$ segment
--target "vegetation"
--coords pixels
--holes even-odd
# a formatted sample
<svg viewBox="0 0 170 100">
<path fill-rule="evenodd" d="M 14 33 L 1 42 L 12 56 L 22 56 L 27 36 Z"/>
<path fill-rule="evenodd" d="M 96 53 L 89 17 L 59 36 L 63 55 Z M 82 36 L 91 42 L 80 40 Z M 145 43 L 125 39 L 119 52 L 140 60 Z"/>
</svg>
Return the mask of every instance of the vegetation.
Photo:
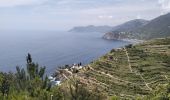
<svg viewBox="0 0 170 100">
<path fill-rule="evenodd" d="M 167 88 L 163 85 L 169 84 L 170 70 L 170 51 L 169 47 L 170 43 L 170 38 L 167 38 L 163 39 L 159 39 L 153 40 L 140 44 L 134 46 L 130 44 L 121 49 L 114 49 L 109 53 L 90 64 L 86 66 L 91 68 L 88 69 L 90 70 L 84 71 L 89 80 L 93 80 L 93 84 L 98 86 L 101 92 L 107 92 L 107 95 L 111 97 L 111 98 L 128 99 L 132 99 L 143 98 L 140 100 L 147 99 L 148 99 L 148 96 L 154 97 L 153 94 L 157 90 L 159 90 L 159 87 L 162 86 L 166 89 Z M 164 94 L 167 94 L 162 96 L 167 96 L 170 94 L 166 93 Z M 161 92 L 157 94 L 160 95 Z"/>
<path fill-rule="evenodd" d="M 27 59 L 26 69 L 18 67 L 17 65 L 16 69 L 16 73 L 10 73 L 12 72 L 6 73 L 1 72 L 0 75 L 0 100 L 103 100 L 104 96 L 103 96 L 96 92 L 90 91 L 84 87 L 78 79 L 74 78 L 69 78 L 71 79 L 66 81 L 63 85 L 59 86 L 53 86 L 52 88 L 52 85 L 47 76 L 45 76 L 45 71 L 46 67 L 42 67 L 37 64 L 33 62 L 30 54 L 28 54 Z"/>
<path fill-rule="evenodd" d="M 30 54 L 27 55 L 27 61 L 25 69 L 17 66 L 16 69 L 16 73 L 9 72 L 9 73 L 0 72 L 0 100 L 115 100 L 126 99 L 149 100 L 170 100 L 170 82 L 169 84 L 170 72 L 170 38 L 166 38 L 164 39 L 158 39 L 149 41 L 141 44 L 135 45 L 130 44 L 121 49 L 114 49 L 109 53 L 81 69 L 76 73 L 65 75 L 67 79 L 63 81 L 61 85 L 57 86 L 53 86 L 48 78 L 45 74 L 46 67 L 39 66 L 38 64 L 33 62 Z M 63 74 L 67 71 L 63 69 Z"/>
</svg>

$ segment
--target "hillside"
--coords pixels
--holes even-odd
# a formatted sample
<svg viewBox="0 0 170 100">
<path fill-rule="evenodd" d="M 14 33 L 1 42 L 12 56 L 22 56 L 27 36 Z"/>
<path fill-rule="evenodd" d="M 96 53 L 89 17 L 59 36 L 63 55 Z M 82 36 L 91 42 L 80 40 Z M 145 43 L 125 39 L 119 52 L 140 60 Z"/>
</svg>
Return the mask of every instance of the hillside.
<svg viewBox="0 0 170 100">
<path fill-rule="evenodd" d="M 78 32 L 82 33 L 89 32 L 99 32 L 104 33 L 112 30 L 112 27 L 110 26 L 98 26 L 88 25 L 90 26 L 86 26 L 82 27 L 84 26 L 75 27 L 72 29 L 68 31 L 71 32 Z"/>
<path fill-rule="evenodd" d="M 142 97 L 150 94 L 160 85 L 166 84 L 169 83 L 170 75 L 170 38 L 165 38 L 167 39 L 157 39 L 133 46 L 129 45 L 124 48 L 120 49 L 113 49 L 113 50 L 97 60 L 86 66 L 85 69 L 82 70 L 76 75 L 88 85 L 85 86 L 90 87 L 96 86 L 99 88 L 100 92 L 105 92 L 110 96 L 116 96 L 120 98 L 128 98 L 133 99 L 137 97 Z"/>
<path fill-rule="evenodd" d="M 142 37 L 141 38 L 147 39 L 156 38 L 162 37 L 163 38 L 169 36 L 170 36 L 170 13 L 168 13 L 168 14 L 160 16 L 150 21 L 149 23 L 142 27 L 137 30 L 134 30 L 135 33 L 140 33 L 138 34 Z"/>
<path fill-rule="evenodd" d="M 131 38 L 134 36 L 130 33 L 139 28 L 140 28 L 149 23 L 149 21 L 142 19 L 134 19 L 136 20 L 132 20 L 124 23 L 120 25 L 116 26 L 112 29 L 112 31 L 106 33 L 103 37 L 105 39 L 122 39 L 127 38 Z"/>
<path fill-rule="evenodd" d="M 149 21 L 142 19 L 134 19 L 136 20 L 132 20 L 124 23 L 115 27 L 114 27 L 112 31 L 115 32 L 113 31 L 118 31 L 123 32 L 124 31 L 128 32 L 133 31 L 133 30 L 141 27 L 149 23 Z"/>
<path fill-rule="evenodd" d="M 163 15 L 156 18 L 150 21 L 146 21 L 145 23 L 141 24 L 137 23 L 140 25 L 138 27 L 138 25 L 134 23 L 135 24 L 133 25 L 137 27 L 129 27 L 124 29 L 125 28 L 120 28 L 120 29 L 109 32 L 107 32 L 104 36 L 105 39 L 116 39 L 129 38 L 142 39 L 146 40 L 156 38 L 164 38 L 168 36 L 170 36 L 170 13 Z M 118 35 L 118 37 L 119 38 L 115 37 L 115 33 L 117 37 Z M 128 25 L 126 26 L 131 26 L 132 25 Z M 126 23 L 124 24 L 126 25 Z"/>
</svg>

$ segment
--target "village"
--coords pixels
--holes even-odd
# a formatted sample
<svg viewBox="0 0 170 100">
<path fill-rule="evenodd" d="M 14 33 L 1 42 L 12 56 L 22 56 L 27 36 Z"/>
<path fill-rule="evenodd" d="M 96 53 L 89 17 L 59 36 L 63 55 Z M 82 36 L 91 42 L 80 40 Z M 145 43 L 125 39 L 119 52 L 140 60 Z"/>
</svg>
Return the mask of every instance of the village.
<svg viewBox="0 0 170 100">
<path fill-rule="evenodd" d="M 69 75 L 70 76 L 79 72 L 79 71 L 84 69 L 85 71 L 86 67 L 81 65 L 83 64 L 81 62 L 77 64 L 75 63 L 71 65 L 65 65 L 65 66 L 58 69 L 53 73 L 55 74 L 50 75 L 48 78 L 50 81 L 52 85 L 52 86 L 61 85 L 61 81 L 62 82 L 65 80 L 69 79 Z"/>
</svg>

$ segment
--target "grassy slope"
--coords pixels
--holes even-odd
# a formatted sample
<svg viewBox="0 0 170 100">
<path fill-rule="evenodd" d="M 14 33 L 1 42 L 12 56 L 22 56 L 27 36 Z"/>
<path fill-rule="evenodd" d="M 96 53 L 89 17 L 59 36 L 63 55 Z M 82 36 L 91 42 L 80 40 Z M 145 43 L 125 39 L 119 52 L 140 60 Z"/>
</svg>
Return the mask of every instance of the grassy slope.
<svg viewBox="0 0 170 100">
<path fill-rule="evenodd" d="M 158 39 L 150 41 L 140 44 L 136 45 L 131 48 L 125 48 L 118 50 L 113 50 L 109 53 L 90 64 L 86 66 L 86 70 L 81 71 L 86 75 L 81 75 L 81 79 L 85 81 L 90 87 L 94 86 L 98 86 L 101 92 L 107 92 L 109 96 L 113 96 L 114 95 L 118 96 L 122 98 L 134 98 L 137 96 L 147 95 L 151 93 L 159 84 L 163 84 L 167 83 L 170 77 L 170 38 L 165 38 L 167 39 Z M 81 74 L 83 73 L 78 73 Z"/>
</svg>

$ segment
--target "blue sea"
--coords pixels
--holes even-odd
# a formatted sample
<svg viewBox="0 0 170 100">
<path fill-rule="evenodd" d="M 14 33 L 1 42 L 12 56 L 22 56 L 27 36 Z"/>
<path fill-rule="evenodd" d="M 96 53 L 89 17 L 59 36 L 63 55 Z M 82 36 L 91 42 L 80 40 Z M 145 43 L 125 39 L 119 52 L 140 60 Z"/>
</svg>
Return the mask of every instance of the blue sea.
<svg viewBox="0 0 170 100">
<path fill-rule="evenodd" d="M 123 46 L 129 44 L 128 42 L 112 40 L 105 40 L 101 38 L 104 34 L 102 33 L 76 33 L 72 32 L 56 31 L 0 31 L 0 71 L 4 71 L 6 72 L 11 71 L 15 71 L 16 66 L 19 66 L 24 68 L 26 65 L 26 57 L 28 52 L 32 55 L 33 61 L 38 63 L 42 66 L 46 66 L 48 74 L 53 73 L 57 67 L 68 64 L 70 64 L 82 62 L 82 64 L 87 64 L 110 51 L 110 50 L 114 48 L 118 48 Z"/>
</svg>

